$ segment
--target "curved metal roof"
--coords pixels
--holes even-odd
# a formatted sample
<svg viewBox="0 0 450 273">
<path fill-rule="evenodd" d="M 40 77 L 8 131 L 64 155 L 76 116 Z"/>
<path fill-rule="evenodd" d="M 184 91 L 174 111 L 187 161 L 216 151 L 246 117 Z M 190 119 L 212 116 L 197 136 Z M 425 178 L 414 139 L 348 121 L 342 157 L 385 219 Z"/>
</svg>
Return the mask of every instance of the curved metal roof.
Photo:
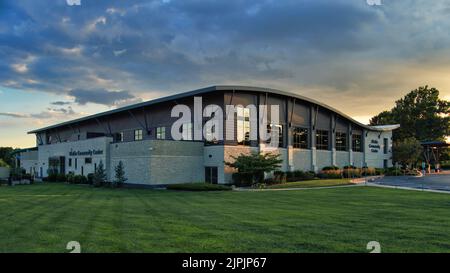
<svg viewBox="0 0 450 273">
<path fill-rule="evenodd" d="M 375 131 L 389 131 L 401 127 L 398 124 L 394 125 L 372 126 L 363 124 L 355 120 L 351 117 L 332 107 L 318 101 L 293 93 L 270 88 L 248 86 L 230 85 L 216 85 L 208 87 L 186 92 L 164 97 L 128 106 L 80 118 L 65 122 L 42 128 L 28 132 L 28 134 L 32 134 L 68 125 L 88 120 L 113 114 L 142 107 L 148 106 L 164 102 L 207 93 L 215 91 L 229 91 L 234 90 L 239 91 L 271 93 L 295 98 L 312 103 L 336 113 L 363 128 Z"/>
</svg>

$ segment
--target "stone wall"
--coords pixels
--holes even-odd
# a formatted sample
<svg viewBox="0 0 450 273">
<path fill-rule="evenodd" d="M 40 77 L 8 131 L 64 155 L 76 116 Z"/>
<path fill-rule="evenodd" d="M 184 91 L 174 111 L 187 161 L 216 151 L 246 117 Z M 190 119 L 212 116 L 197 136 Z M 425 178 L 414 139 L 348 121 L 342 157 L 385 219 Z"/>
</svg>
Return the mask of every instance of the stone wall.
<svg viewBox="0 0 450 273">
<path fill-rule="evenodd" d="M 350 161 L 350 157 L 349 152 L 343 151 L 336 151 L 336 166 L 337 166 L 341 168 L 345 166 L 351 165 L 349 159 Z"/>
<path fill-rule="evenodd" d="M 82 174 L 86 176 L 90 173 L 94 173 L 96 165 L 97 167 L 102 162 L 107 171 L 109 168 L 109 144 L 112 140 L 112 138 L 106 137 L 99 137 L 90 139 L 71 142 L 56 143 L 49 145 L 40 145 L 38 152 L 38 167 L 36 171 L 39 177 L 41 174 L 41 170 L 43 178 L 48 176 L 49 160 L 50 157 L 65 157 L 65 173 L 73 172 L 75 174 L 80 175 Z M 94 151 L 92 150 L 102 151 L 102 154 L 82 155 L 71 155 L 71 151 L 76 153 L 81 152 Z M 86 163 L 85 158 L 92 158 L 92 163 Z M 69 166 L 69 161 L 71 158 L 71 166 Z"/>
<path fill-rule="evenodd" d="M 127 179 L 127 183 L 152 185 L 196 182 L 200 182 L 204 181 L 203 150 L 203 142 L 159 140 L 147 140 L 142 141 L 119 143 L 113 143 L 110 150 L 111 162 L 110 172 L 114 180 L 114 168 L 118 165 L 119 161 L 123 162 Z"/>
<path fill-rule="evenodd" d="M 311 151 L 312 150 L 307 150 L 293 149 L 292 152 L 292 156 L 293 170 L 311 171 L 312 170 Z"/>
</svg>

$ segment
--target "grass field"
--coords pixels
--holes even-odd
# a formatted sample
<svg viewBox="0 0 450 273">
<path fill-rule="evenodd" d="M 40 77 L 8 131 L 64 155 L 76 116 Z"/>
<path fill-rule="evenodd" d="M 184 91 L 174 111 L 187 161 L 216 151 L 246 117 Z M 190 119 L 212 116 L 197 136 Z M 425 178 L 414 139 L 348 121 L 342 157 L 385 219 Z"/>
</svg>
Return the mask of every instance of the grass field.
<svg viewBox="0 0 450 273">
<path fill-rule="evenodd" d="M 321 179 L 319 180 L 311 180 L 295 182 L 291 182 L 279 184 L 276 184 L 268 186 L 265 188 L 273 189 L 294 188 L 308 188 L 323 187 L 334 186 L 351 185 L 350 179 Z"/>
<path fill-rule="evenodd" d="M 369 187 L 349 187 L 300 191 L 229 192 L 185 192 L 158 190 L 116 189 L 91 188 L 87 186 L 59 184 L 46 184 L 9 187 L 0 187 L 0 252 L 68 252 L 65 248 L 68 241 L 79 241 L 83 252 L 366 252 L 367 241 L 379 241 L 383 252 L 450 252 L 450 195 Z"/>
</svg>

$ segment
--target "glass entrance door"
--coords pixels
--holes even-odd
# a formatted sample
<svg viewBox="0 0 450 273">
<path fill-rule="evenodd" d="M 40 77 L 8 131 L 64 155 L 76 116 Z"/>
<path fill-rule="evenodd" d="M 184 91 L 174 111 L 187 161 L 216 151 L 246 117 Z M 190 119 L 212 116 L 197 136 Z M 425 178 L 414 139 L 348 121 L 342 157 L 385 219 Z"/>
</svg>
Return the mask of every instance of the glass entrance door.
<svg viewBox="0 0 450 273">
<path fill-rule="evenodd" d="M 206 183 L 217 184 L 218 182 L 218 167 L 205 167 L 205 181 Z"/>
</svg>

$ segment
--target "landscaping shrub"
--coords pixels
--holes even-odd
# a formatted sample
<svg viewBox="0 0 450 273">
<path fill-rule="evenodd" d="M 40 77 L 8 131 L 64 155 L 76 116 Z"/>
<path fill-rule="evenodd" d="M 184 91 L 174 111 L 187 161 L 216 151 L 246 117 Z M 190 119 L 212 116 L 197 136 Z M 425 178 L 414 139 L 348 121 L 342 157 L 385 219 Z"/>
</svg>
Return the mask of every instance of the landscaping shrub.
<svg viewBox="0 0 450 273">
<path fill-rule="evenodd" d="M 294 177 L 296 181 L 309 180 L 314 179 L 315 177 L 315 173 L 311 171 L 304 171 L 299 170 L 292 172 L 294 173 Z"/>
<path fill-rule="evenodd" d="M 385 173 L 385 169 L 381 168 L 375 168 L 375 174 L 378 175 L 383 175 Z"/>
<path fill-rule="evenodd" d="M 52 174 L 49 174 L 46 180 L 48 182 L 58 182 L 58 174 L 54 173 L 50 173 Z"/>
<path fill-rule="evenodd" d="M 340 179 L 342 178 L 342 174 L 340 170 L 332 171 L 333 170 L 329 170 L 327 171 L 321 171 L 318 175 L 319 178 L 322 179 Z"/>
<path fill-rule="evenodd" d="M 233 174 L 232 176 L 233 182 L 236 186 L 241 187 L 251 186 L 253 182 L 253 174 L 251 173 L 238 172 Z"/>
<path fill-rule="evenodd" d="M 283 183 L 287 181 L 290 172 L 285 172 L 287 173 L 280 171 L 275 171 L 274 173 L 273 182 L 276 183 Z"/>
<path fill-rule="evenodd" d="M 322 179 L 337 179 L 342 178 L 342 170 L 340 169 L 336 166 L 327 166 L 323 168 L 322 169 L 317 176 Z"/>
<path fill-rule="evenodd" d="M 10 176 L 12 180 L 17 181 L 22 179 L 22 176 L 27 172 L 22 168 L 12 168 L 10 172 Z"/>
<path fill-rule="evenodd" d="M 67 177 L 67 182 L 69 182 L 71 184 L 86 184 L 88 183 L 88 179 L 84 176 L 83 175 L 79 175 L 69 174 Z"/>
<path fill-rule="evenodd" d="M 394 167 L 389 167 L 391 168 L 387 168 L 384 170 L 384 174 L 387 176 L 396 176 L 403 175 L 402 171 L 401 170 Z"/>
<path fill-rule="evenodd" d="M 263 153 L 263 154 L 255 152 L 249 155 L 242 154 L 237 157 L 231 156 L 234 162 L 225 162 L 226 166 L 236 169 L 241 175 L 234 176 L 236 179 L 235 183 L 238 185 L 247 184 L 252 185 L 250 184 L 263 183 L 264 181 L 264 174 L 279 170 L 279 169 L 283 160 L 279 158 L 280 154 Z M 249 174 L 251 177 L 250 181 L 248 181 Z"/>
<path fill-rule="evenodd" d="M 67 180 L 67 178 L 65 174 L 58 174 L 56 177 L 57 181 L 55 182 L 66 182 Z"/>
<path fill-rule="evenodd" d="M 94 179 L 94 175 L 93 173 L 89 173 L 87 176 L 87 183 L 91 185 L 93 184 Z"/>
<path fill-rule="evenodd" d="M 440 167 L 441 169 L 446 170 L 450 170 L 450 162 L 445 162 L 441 164 Z"/>
<path fill-rule="evenodd" d="M 295 170 L 297 171 L 287 172 L 286 173 L 286 181 L 289 182 L 293 182 L 306 180 L 310 180 L 315 178 L 315 173 L 310 171 L 306 172 L 299 170 Z"/>
<path fill-rule="evenodd" d="M 321 169 L 324 171 L 335 170 L 339 170 L 339 167 L 335 166 L 326 166 Z"/>
<path fill-rule="evenodd" d="M 113 183 L 115 187 L 122 187 L 124 183 L 128 180 L 125 176 L 125 174 L 124 165 L 122 161 L 119 161 L 119 163 L 115 168 L 115 179 Z"/>
<path fill-rule="evenodd" d="M 94 174 L 93 179 L 93 183 L 94 187 L 99 187 L 103 185 L 104 182 L 105 184 L 106 178 L 106 172 L 102 161 L 101 160 Z"/>
<path fill-rule="evenodd" d="M 354 167 L 352 168 L 344 168 L 342 174 L 344 178 L 357 178 L 362 177 L 362 169 Z"/>
<path fill-rule="evenodd" d="M 66 180 L 69 184 L 73 184 L 74 180 L 73 182 L 74 177 L 74 173 L 73 172 L 69 172 L 66 176 Z"/>
<path fill-rule="evenodd" d="M 194 191 L 226 191 L 231 190 L 231 187 L 223 185 L 204 183 L 189 183 L 187 184 L 176 184 L 168 185 L 166 188 L 169 190 Z"/>
<path fill-rule="evenodd" d="M 361 174 L 364 176 L 372 176 L 377 175 L 376 169 L 371 167 L 363 167 L 361 170 Z"/>
</svg>

